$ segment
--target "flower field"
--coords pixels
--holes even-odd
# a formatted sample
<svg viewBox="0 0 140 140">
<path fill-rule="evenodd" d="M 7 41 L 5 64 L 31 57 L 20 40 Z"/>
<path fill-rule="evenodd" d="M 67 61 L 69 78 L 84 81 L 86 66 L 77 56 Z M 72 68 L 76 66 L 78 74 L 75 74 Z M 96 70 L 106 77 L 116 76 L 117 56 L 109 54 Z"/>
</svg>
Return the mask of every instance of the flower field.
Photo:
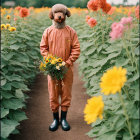
<svg viewBox="0 0 140 140">
<path fill-rule="evenodd" d="M 91 125 L 91 131 L 86 134 L 96 140 L 138 140 L 140 135 L 139 128 L 139 107 L 140 103 L 139 98 L 139 28 L 138 24 L 139 22 L 139 9 L 136 7 L 112 7 L 108 3 L 106 7 L 98 6 L 101 4 L 94 3 L 94 7 L 91 0 L 88 4 L 88 9 L 72 8 L 70 10 L 72 14 L 71 18 L 67 18 L 67 24 L 74 28 L 77 32 L 80 43 L 81 53 L 78 60 L 79 64 L 79 73 L 82 77 L 85 84 L 86 92 L 91 98 L 87 102 L 84 112 L 84 117 L 86 122 Z M 35 8 L 31 7 L 27 9 L 25 8 L 17 7 L 14 9 L 1 9 L 1 44 L 1 91 L 1 136 L 2 140 L 8 140 L 10 135 L 19 133 L 18 129 L 22 120 L 28 119 L 24 111 L 26 108 L 26 99 L 29 98 L 28 93 L 31 85 L 36 75 L 40 72 L 39 67 L 42 57 L 40 54 L 39 46 L 42 34 L 45 28 L 51 25 L 52 23 L 48 16 L 49 8 L 45 7 L 41 8 Z"/>
</svg>

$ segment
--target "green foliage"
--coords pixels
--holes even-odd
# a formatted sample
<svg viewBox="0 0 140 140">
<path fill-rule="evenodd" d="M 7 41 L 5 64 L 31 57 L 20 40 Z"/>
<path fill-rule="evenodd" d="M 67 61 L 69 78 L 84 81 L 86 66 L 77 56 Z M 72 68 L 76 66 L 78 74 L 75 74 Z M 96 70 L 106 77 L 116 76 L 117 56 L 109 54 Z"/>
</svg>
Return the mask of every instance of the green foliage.
<svg viewBox="0 0 140 140">
<path fill-rule="evenodd" d="M 73 1 L 69 2 L 69 0 L 28 0 L 30 1 L 26 0 L 21 0 L 23 1 L 17 0 L 12 0 L 15 1 L 16 6 L 20 6 L 19 5 L 24 7 L 28 7 L 32 6 L 40 8 L 38 7 L 51 7 L 56 4 L 59 3 L 64 4 L 69 7 L 77 7 L 86 8 L 87 6 L 87 4 L 88 0 L 83 0 Z M 2 5 L 4 1 L 5 0 L 2 0 Z"/>
<path fill-rule="evenodd" d="M 13 26 L 16 27 L 16 31 L 11 32 L 8 30 L 2 30 L 1 43 L 2 41 L 1 54 L 1 69 L 2 67 L 1 74 L 1 139 L 5 140 L 10 137 L 8 136 L 11 134 L 15 134 L 19 133 L 18 129 L 18 125 L 19 127 L 21 121 L 28 119 L 25 113 L 22 109 L 26 107 L 25 103 L 27 98 L 29 98 L 26 91 L 30 91 L 29 90 L 28 86 L 31 84 L 35 77 L 39 72 L 39 62 L 42 57 L 40 54 L 39 46 L 42 35 L 44 28 L 47 28 L 51 23 L 47 16 L 46 16 L 42 18 L 42 15 L 33 15 L 31 14 L 30 16 L 26 18 L 26 20 L 22 19 L 18 19 L 15 23 L 13 19 L 13 17 L 11 21 L 7 21 L 5 17 L 1 19 L 2 24 L 10 23 L 12 27 Z M 11 17 L 12 17 L 12 13 L 11 12 Z M 41 21 L 38 19 L 42 19 Z"/>
<path fill-rule="evenodd" d="M 100 89 L 99 85 L 101 77 L 105 71 L 113 66 L 121 66 L 127 69 L 127 81 L 122 91 L 123 96 L 130 123 L 131 123 L 132 132 L 135 140 L 138 140 L 139 134 L 140 136 L 139 129 L 139 103 L 140 105 L 139 98 L 139 74 L 138 70 L 139 66 L 138 61 L 139 63 L 139 55 L 138 46 L 139 42 L 138 23 L 134 16 L 133 24 L 134 26 L 126 31 L 123 38 L 113 41 L 111 41 L 109 35 L 111 28 L 111 24 L 117 21 L 108 20 L 108 15 L 102 17 L 97 13 L 89 14 L 97 20 L 97 25 L 92 29 L 86 24 L 80 24 L 85 22 L 85 16 L 77 21 L 77 18 L 73 19 L 71 26 L 72 26 L 76 29 L 78 33 L 81 46 L 81 52 L 79 60 L 79 74 L 83 77 L 83 81 L 85 82 L 86 93 L 91 96 L 100 95 Z M 92 137 L 97 140 L 127 140 L 131 139 L 130 136 L 127 125 L 127 121 L 124 115 L 123 109 L 119 97 L 118 93 L 115 95 L 107 96 L 103 96 L 105 106 L 103 116 L 104 119 L 95 123 L 91 124 L 92 130 L 86 134 L 90 137 Z M 116 14 L 115 19 L 119 21 L 121 18 L 121 16 Z"/>
</svg>

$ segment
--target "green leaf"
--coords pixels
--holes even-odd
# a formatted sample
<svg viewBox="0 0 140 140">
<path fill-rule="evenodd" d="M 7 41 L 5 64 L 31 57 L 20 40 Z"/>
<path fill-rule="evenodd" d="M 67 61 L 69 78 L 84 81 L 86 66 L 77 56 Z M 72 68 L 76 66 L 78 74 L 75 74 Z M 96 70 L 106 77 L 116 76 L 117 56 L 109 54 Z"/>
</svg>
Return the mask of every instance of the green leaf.
<svg viewBox="0 0 140 140">
<path fill-rule="evenodd" d="M 117 133 L 113 131 L 112 132 L 108 132 L 98 137 L 96 137 L 96 140 L 116 140 Z"/>
<path fill-rule="evenodd" d="M 14 129 L 16 130 L 12 131 L 12 134 L 20 134 L 20 131 L 18 129 Z"/>
<path fill-rule="evenodd" d="M 118 58 L 116 61 L 116 64 L 115 65 L 119 67 L 119 66 L 123 66 L 128 64 L 129 60 L 130 59 L 126 59 L 121 57 L 122 58 Z"/>
<path fill-rule="evenodd" d="M 8 100 L 4 99 L 6 100 L 2 100 L 2 106 L 3 104 L 4 108 L 11 109 L 17 110 L 16 109 L 24 107 L 25 105 L 21 100 L 17 99 L 12 99 Z"/>
<path fill-rule="evenodd" d="M 3 138 L 7 138 L 10 134 L 11 132 L 12 134 L 12 130 L 13 132 L 16 127 L 17 126 L 20 124 L 16 121 L 12 120 L 5 119 L 1 121 L 1 137 Z"/>
<path fill-rule="evenodd" d="M 4 55 L 4 59 L 8 60 L 7 61 L 11 59 L 15 54 L 15 52 L 11 52 L 9 53 L 8 53 Z"/>
<path fill-rule="evenodd" d="M 123 140 L 131 140 L 130 134 L 128 132 L 128 131 L 124 133 L 123 136 Z"/>
<path fill-rule="evenodd" d="M 19 89 L 27 91 L 30 90 L 26 87 L 28 86 L 23 83 L 16 82 L 12 82 L 11 85 L 16 88 Z"/>
<path fill-rule="evenodd" d="M 10 81 L 22 81 L 22 80 L 21 76 L 14 74 L 9 76 L 7 75 L 6 74 L 6 79 L 8 79 Z"/>
<path fill-rule="evenodd" d="M 132 78 L 128 79 L 127 83 L 128 81 L 129 83 L 135 81 L 139 78 L 139 73 L 136 73 Z"/>
<path fill-rule="evenodd" d="M 21 89 L 17 89 L 15 93 L 15 96 L 18 98 L 23 98 L 24 96 L 24 95 Z"/>
<path fill-rule="evenodd" d="M 93 125 L 91 125 L 93 128 L 98 125 L 101 124 L 102 120 L 98 119 L 99 120 L 95 120 L 97 121 L 91 124 Z"/>
<path fill-rule="evenodd" d="M 1 86 L 4 86 L 6 83 L 6 79 L 2 79 L 4 80 L 1 80 Z"/>
<path fill-rule="evenodd" d="M 11 112 L 9 116 L 10 118 L 10 119 L 18 121 L 18 122 L 24 120 L 28 119 L 25 113 L 25 112 L 17 110 L 12 112 Z"/>
<path fill-rule="evenodd" d="M 2 86 L 2 89 L 5 90 L 11 90 L 11 83 L 6 82 L 8 83 L 4 84 L 4 86 Z"/>
<path fill-rule="evenodd" d="M 2 91 L 1 93 L 2 97 L 6 98 L 4 99 L 9 99 L 13 97 L 14 97 L 11 92 L 12 91 Z"/>
<path fill-rule="evenodd" d="M 13 44 L 15 45 L 11 45 L 10 48 L 10 49 L 14 50 L 18 50 L 19 49 L 19 45 Z"/>
<path fill-rule="evenodd" d="M 8 113 L 9 115 L 9 109 L 1 108 L 1 118 L 5 117 Z"/>
</svg>

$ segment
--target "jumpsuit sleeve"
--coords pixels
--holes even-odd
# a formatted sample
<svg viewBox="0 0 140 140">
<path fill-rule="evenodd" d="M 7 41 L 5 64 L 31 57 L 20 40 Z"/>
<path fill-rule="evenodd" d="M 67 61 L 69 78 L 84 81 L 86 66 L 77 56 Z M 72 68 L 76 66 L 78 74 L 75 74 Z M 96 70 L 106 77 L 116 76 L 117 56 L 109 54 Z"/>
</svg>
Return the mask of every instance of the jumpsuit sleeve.
<svg viewBox="0 0 140 140">
<path fill-rule="evenodd" d="M 74 32 L 72 43 L 71 49 L 71 53 L 67 61 L 65 62 L 69 65 L 72 66 L 73 65 L 73 61 L 74 63 L 78 58 L 80 54 L 80 44 L 78 40 L 78 37 L 76 32 Z"/>
<path fill-rule="evenodd" d="M 40 44 L 40 52 L 43 57 L 47 55 L 48 55 L 49 48 L 48 43 L 47 28 L 43 33 L 42 38 Z"/>
</svg>

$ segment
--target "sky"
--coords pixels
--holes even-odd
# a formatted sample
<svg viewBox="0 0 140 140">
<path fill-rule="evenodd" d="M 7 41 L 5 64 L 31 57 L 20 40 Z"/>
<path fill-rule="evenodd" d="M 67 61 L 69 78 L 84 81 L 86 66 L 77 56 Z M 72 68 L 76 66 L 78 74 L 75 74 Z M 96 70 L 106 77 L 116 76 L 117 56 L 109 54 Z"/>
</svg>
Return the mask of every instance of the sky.
<svg viewBox="0 0 140 140">
<path fill-rule="evenodd" d="M 113 2 L 115 4 L 122 4 L 123 2 L 123 0 L 107 0 L 108 3 L 112 3 Z M 128 2 L 127 6 L 128 5 L 136 5 L 136 3 L 140 0 L 127 0 Z"/>
</svg>

